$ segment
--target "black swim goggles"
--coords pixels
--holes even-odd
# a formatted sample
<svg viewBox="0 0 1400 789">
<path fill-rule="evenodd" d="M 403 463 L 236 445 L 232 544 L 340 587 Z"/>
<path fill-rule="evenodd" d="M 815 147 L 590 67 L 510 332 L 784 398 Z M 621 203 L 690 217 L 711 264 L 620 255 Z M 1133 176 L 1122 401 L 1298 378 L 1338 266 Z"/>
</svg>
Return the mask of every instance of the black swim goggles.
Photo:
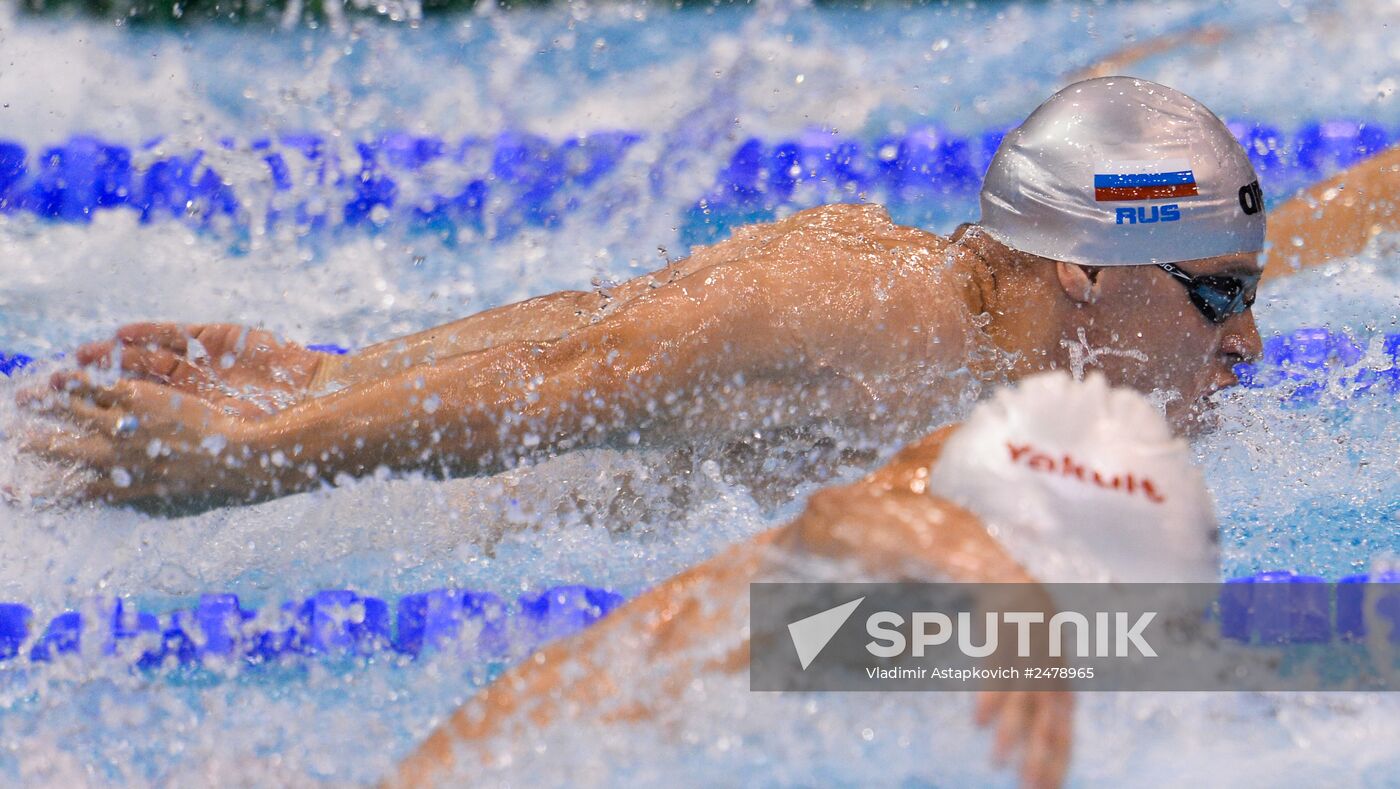
<svg viewBox="0 0 1400 789">
<path fill-rule="evenodd" d="M 1208 321 L 1214 324 L 1222 324 L 1232 316 L 1245 312 L 1254 304 L 1260 274 L 1244 276 L 1216 275 L 1193 276 L 1171 263 L 1156 263 L 1158 267 L 1165 271 L 1185 287 L 1192 303 Z"/>
</svg>

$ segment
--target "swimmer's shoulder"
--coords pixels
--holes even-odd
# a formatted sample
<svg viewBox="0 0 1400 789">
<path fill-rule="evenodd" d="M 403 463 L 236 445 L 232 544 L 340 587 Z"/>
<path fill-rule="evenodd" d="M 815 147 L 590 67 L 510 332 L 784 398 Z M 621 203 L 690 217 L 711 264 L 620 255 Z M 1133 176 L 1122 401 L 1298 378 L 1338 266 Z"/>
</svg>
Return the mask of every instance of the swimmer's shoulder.
<svg viewBox="0 0 1400 789">
<path fill-rule="evenodd" d="M 832 273 L 854 274 L 860 269 L 870 273 L 889 272 L 900 265 L 917 261 L 933 262 L 942 260 L 948 241 L 922 229 L 895 224 L 886 209 L 878 204 L 829 204 L 801 211 L 774 222 L 744 228 L 735 233 L 733 240 L 770 264 L 789 264 L 804 269 L 824 270 Z"/>
<path fill-rule="evenodd" d="M 742 269 L 775 283 L 790 280 L 811 285 L 840 282 L 851 288 L 868 288 L 872 279 L 883 280 L 887 277 L 942 269 L 950 242 L 930 232 L 894 223 L 885 207 L 873 204 L 830 204 L 800 211 L 779 220 L 740 227 L 727 240 L 694 249 L 688 259 L 671 264 L 665 271 L 667 282 L 722 268 Z"/>
<path fill-rule="evenodd" d="M 820 206 L 798 212 L 774 224 L 791 233 L 807 233 L 858 244 L 877 244 L 885 246 L 911 246 L 941 250 L 948 242 L 941 237 L 918 228 L 896 224 L 884 206 L 871 203 L 840 203 Z"/>
<path fill-rule="evenodd" d="M 853 204 L 829 204 L 806 209 L 777 220 L 752 224 L 736 229 L 729 239 L 714 245 L 697 249 L 697 253 L 728 247 L 768 246 L 784 240 L 821 240 L 843 245 L 866 243 L 898 244 L 941 249 L 948 243 L 946 239 L 919 229 L 894 223 L 885 207 L 877 204 L 857 203 Z"/>
</svg>

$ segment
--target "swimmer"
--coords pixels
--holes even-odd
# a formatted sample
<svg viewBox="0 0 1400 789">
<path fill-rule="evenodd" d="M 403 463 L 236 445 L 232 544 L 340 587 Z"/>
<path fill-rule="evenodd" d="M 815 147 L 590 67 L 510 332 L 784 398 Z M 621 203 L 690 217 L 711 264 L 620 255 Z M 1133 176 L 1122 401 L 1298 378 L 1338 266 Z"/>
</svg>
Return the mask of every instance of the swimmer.
<svg viewBox="0 0 1400 789">
<path fill-rule="evenodd" d="M 948 239 L 893 223 L 882 207 L 833 204 L 746 229 L 665 268 L 601 292 L 560 292 L 505 306 L 345 357 L 322 356 L 263 332 L 234 326 L 146 324 L 122 328 L 114 339 L 79 349 L 78 362 L 89 367 L 120 365 L 122 380 L 100 387 L 79 371 L 56 375 L 48 390 L 22 392 L 21 402 L 59 423 L 34 423 L 24 448 L 65 466 L 97 472 L 81 494 L 108 502 L 187 507 L 257 501 L 387 469 L 457 475 L 494 471 L 528 455 L 608 443 L 656 442 L 726 431 L 757 432 L 817 417 L 892 431 L 939 422 L 979 389 L 1045 370 L 1102 371 L 1114 384 L 1167 393 L 1172 419 L 1190 423 L 1207 394 L 1237 382 L 1232 368 L 1261 350 L 1252 312 L 1265 244 L 1264 207 L 1248 157 L 1217 117 L 1193 99 L 1162 85 L 1123 76 L 1082 81 L 1055 94 L 1004 140 L 983 183 L 980 222 L 962 226 Z M 1337 243 L 1324 232 L 1303 240 Z"/>
<path fill-rule="evenodd" d="M 945 428 L 905 448 L 887 465 L 858 482 L 817 492 L 796 520 L 736 546 L 642 594 L 581 634 L 553 643 L 508 671 L 461 708 L 401 765 L 396 781 L 403 786 L 459 782 L 473 771 L 503 766 L 505 754 L 529 752 L 531 732 L 558 724 L 588 727 L 659 719 L 663 729 L 684 687 L 694 681 L 725 691 L 705 676 L 746 674 L 749 646 L 748 583 L 790 580 L 804 558 L 843 562 L 841 580 L 987 582 L 1218 582 L 1217 526 L 1202 474 L 1191 465 L 1189 448 L 1145 398 L 1129 389 L 1111 389 L 1099 374 L 1077 383 L 1064 373 L 1043 373 L 980 404 L 962 427 Z M 1029 786 L 1059 786 L 1066 772 L 1071 749 L 1072 697 L 1067 691 L 996 690 L 978 696 L 976 722 L 995 727 L 995 752 L 1002 761 L 1020 749 L 1022 780 Z M 1047 473 L 1032 455 L 1073 459 L 1089 471 L 1085 476 Z M 1156 494 L 1094 484 L 1094 470 L 1106 478 L 1131 472 Z M 1043 598 L 1026 604 L 1043 611 L 1054 602 Z M 651 678 L 639 694 L 639 677 Z"/>
</svg>

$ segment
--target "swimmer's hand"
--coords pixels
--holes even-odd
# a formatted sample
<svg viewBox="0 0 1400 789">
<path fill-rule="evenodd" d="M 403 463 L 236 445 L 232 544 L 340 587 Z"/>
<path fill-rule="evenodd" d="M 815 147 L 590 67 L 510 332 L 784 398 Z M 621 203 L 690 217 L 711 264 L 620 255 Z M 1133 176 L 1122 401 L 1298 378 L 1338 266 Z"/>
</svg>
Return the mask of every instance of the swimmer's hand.
<svg viewBox="0 0 1400 789">
<path fill-rule="evenodd" d="M 1067 771 L 1072 744 L 1073 696 L 1060 681 L 1057 689 L 1023 689 L 1029 680 L 990 680 L 988 688 L 979 693 L 975 715 L 978 726 L 995 728 L 993 757 L 1002 764 L 1008 763 L 1016 752 L 1021 752 L 1021 777 L 1023 787 L 1060 787 Z M 1053 601 L 1044 587 L 1027 577 L 1023 582 L 1011 584 L 990 584 L 983 587 L 984 603 L 994 610 L 1042 611 L 1048 620 L 1055 611 Z M 992 668 L 1003 667 L 1024 669 L 1031 665 L 1063 665 L 1063 659 L 1051 658 L 1045 633 L 1041 632 L 1032 641 L 1028 658 L 1009 658 Z M 1017 637 L 1014 632 L 1006 632 L 1001 643 L 1012 643 Z"/>
<path fill-rule="evenodd" d="M 996 726 L 994 753 L 999 760 L 1005 761 L 1017 750 L 1024 751 L 1021 776 L 1024 787 L 1061 787 L 1067 770 L 1071 746 L 1071 725 L 1073 714 L 1073 695 L 1068 691 L 1020 691 L 984 691 L 979 695 L 975 718 L 979 726 Z"/>
<path fill-rule="evenodd" d="M 79 366 L 110 370 L 118 360 L 123 377 L 162 384 L 198 397 L 247 418 L 259 418 L 305 398 L 325 355 L 279 339 L 269 332 L 231 324 L 137 323 L 119 328 L 112 339 L 86 344 L 74 353 Z"/>
<path fill-rule="evenodd" d="M 76 493 L 82 498 L 156 509 L 170 502 L 220 504 L 235 500 L 249 501 L 272 495 L 276 485 L 267 453 L 254 450 L 249 421 L 191 394 L 149 381 L 122 380 L 109 387 L 96 387 L 80 373 L 56 376 L 49 390 L 27 390 L 19 395 L 20 406 L 55 422 L 31 427 L 21 449 L 60 464 L 93 472 L 93 478 Z"/>
</svg>

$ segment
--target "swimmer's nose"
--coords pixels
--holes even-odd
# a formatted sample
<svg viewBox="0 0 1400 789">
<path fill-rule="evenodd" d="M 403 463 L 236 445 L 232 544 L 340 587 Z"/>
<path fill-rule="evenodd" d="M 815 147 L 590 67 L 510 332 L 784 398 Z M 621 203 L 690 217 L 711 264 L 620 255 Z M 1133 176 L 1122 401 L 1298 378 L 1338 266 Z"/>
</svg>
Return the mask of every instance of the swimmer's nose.
<svg viewBox="0 0 1400 789">
<path fill-rule="evenodd" d="M 1251 308 L 1226 322 L 1224 335 L 1219 348 L 1221 354 L 1230 366 L 1242 362 L 1248 362 L 1258 358 L 1262 353 L 1262 341 Z"/>
</svg>

